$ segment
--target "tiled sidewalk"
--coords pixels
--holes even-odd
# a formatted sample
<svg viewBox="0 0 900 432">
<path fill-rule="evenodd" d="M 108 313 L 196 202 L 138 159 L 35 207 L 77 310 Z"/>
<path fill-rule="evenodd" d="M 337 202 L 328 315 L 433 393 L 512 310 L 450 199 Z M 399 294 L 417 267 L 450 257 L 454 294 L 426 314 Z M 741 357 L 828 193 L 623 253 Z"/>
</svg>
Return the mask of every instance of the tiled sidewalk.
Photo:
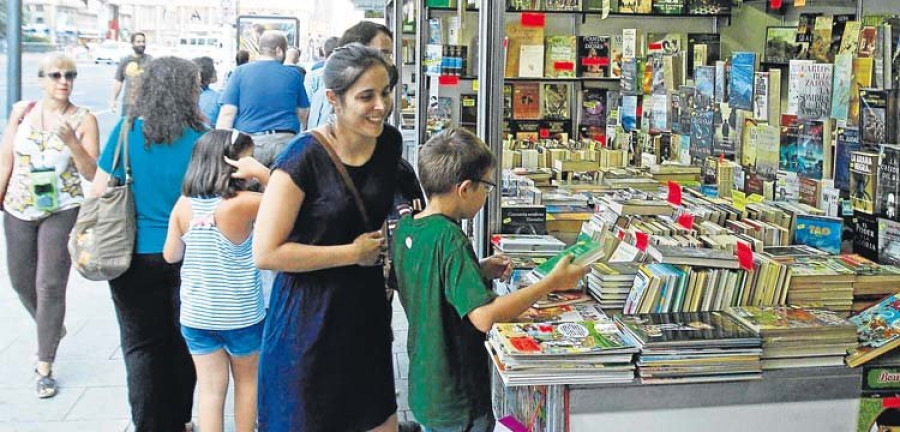
<svg viewBox="0 0 900 432">
<path fill-rule="evenodd" d="M 33 370 L 36 350 L 36 336 L 33 322 L 10 287 L 7 273 L 5 244 L 0 230 L 0 432 L 121 432 L 131 430 L 126 393 L 124 364 L 119 347 L 118 328 L 107 284 L 84 280 L 73 271 L 67 296 L 67 315 L 65 321 L 68 333 L 61 343 L 54 371 L 60 385 L 60 392 L 55 398 L 40 401 L 35 395 Z M 396 387 L 400 390 L 398 401 L 400 420 L 411 419 L 406 398 L 407 385 L 408 359 L 405 350 L 407 323 L 399 303 L 395 300 L 393 317 L 395 338 L 394 345 Z M 234 429 L 230 416 L 226 421 L 226 432 Z M 229 397 L 226 415 L 231 416 L 233 412 Z"/>
</svg>

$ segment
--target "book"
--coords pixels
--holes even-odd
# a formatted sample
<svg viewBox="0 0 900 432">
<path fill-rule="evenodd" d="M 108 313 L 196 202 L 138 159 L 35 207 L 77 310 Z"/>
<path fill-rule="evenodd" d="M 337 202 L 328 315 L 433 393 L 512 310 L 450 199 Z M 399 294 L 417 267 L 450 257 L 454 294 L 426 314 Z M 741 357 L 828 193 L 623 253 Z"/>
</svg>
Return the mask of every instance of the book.
<svg viewBox="0 0 900 432">
<path fill-rule="evenodd" d="M 753 118 L 760 121 L 768 121 L 769 107 L 768 108 L 769 98 L 769 72 L 755 72 L 755 80 L 753 102 Z"/>
<path fill-rule="evenodd" d="M 491 240 L 492 244 L 502 252 L 511 253 L 535 252 L 556 253 L 563 250 L 567 246 L 563 242 L 550 235 L 518 234 L 505 234 L 501 235 L 494 235 Z"/>
<path fill-rule="evenodd" d="M 619 13 L 642 14 L 650 14 L 652 11 L 652 0 L 619 0 Z"/>
<path fill-rule="evenodd" d="M 841 39 L 838 55 L 843 54 L 849 54 L 851 58 L 856 56 L 859 48 L 859 39 L 862 27 L 862 23 L 859 21 L 852 21 L 854 20 L 846 22 Z"/>
<path fill-rule="evenodd" d="M 799 43 L 804 43 L 811 44 L 813 40 L 813 34 L 816 18 L 824 14 L 820 13 L 800 13 L 798 20 L 796 41 Z M 800 59 L 809 59 L 809 53 L 805 53 L 807 54 Z"/>
<path fill-rule="evenodd" d="M 832 22 L 831 41 L 828 56 L 829 61 L 833 61 L 840 52 L 844 41 L 844 36 L 848 30 L 852 31 L 852 23 L 862 24 L 858 21 L 853 21 L 857 18 L 855 14 L 834 14 Z M 852 38 L 858 42 L 858 32 L 859 28 L 856 29 L 856 35 Z"/>
<path fill-rule="evenodd" d="M 560 253 L 534 269 L 531 273 L 532 280 L 539 280 L 547 276 L 564 256 L 569 255 L 573 256 L 572 263 L 578 265 L 588 265 L 592 264 L 604 256 L 605 252 L 603 244 L 592 239 L 588 236 L 584 234 L 580 234 L 574 244 L 566 248 Z"/>
<path fill-rule="evenodd" d="M 867 151 L 850 151 L 850 189 L 849 194 L 852 207 L 856 210 L 869 214 L 875 214 L 875 198 L 877 179 L 877 168 L 879 164 L 879 154 Z"/>
<path fill-rule="evenodd" d="M 880 163 L 878 167 L 876 196 L 877 200 L 876 205 L 876 214 L 880 217 L 893 220 L 900 220 L 900 146 L 885 144 L 881 146 L 881 154 Z"/>
<path fill-rule="evenodd" d="M 620 33 L 612 36 L 610 43 L 610 77 L 618 78 L 622 76 L 623 48 L 623 37 Z"/>
<path fill-rule="evenodd" d="M 747 110 L 752 110 L 753 106 L 753 82 L 756 60 L 756 52 L 735 52 L 732 56 L 732 62 L 729 101 L 729 105 L 735 108 Z"/>
<path fill-rule="evenodd" d="M 823 62 L 831 62 L 829 55 L 832 37 L 833 15 L 822 15 L 816 17 L 814 24 L 812 35 L 812 39 L 810 47 L 810 59 Z"/>
<path fill-rule="evenodd" d="M 875 26 L 863 26 L 860 32 L 858 43 L 858 57 L 863 58 L 873 58 L 876 48 L 877 34 L 877 30 Z"/>
<path fill-rule="evenodd" d="M 889 91 L 869 88 L 859 89 L 860 103 L 860 117 L 859 126 L 861 134 L 860 136 L 862 144 L 875 145 L 879 145 L 885 143 L 888 136 L 888 125 L 887 121 L 891 118 L 888 114 L 888 102 L 891 96 Z"/>
<path fill-rule="evenodd" d="M 689 101 L 693 101 L 692 110 L 711 110 L 714 106 L 715 89 L 716 81 L 715 68 L 711 66 L 701 66 L 694 69 L 695 90 L 692 96 L 689 96 Z"/>
<path fill-rule="evenodd" d="M 796 164 L 792 170 L 801 176 L 817 180 L 830 177 L 831 158 L 830 133 L 830 121 L 808 120 L 799 120 L 799 134 L 797 143 Z"/>
<path fill-rule="evenodd" d="M 755 165 L 756 173 L 763 178 L 771 180 L 774 179 L 779 168 L 780 127 L 761 124 L 755 127 L 756 132 Z"/>
<path fill-rule="evenodd" d="M 886 265 L 900 265 L 900 222 L 888 219 L 878 218 L 878 263 Z"/>
<path fill-rule="evenodd" d="M 509 120 L 513 118 L 513 88 L 512 84 L 503 84 L 503 120 Z"/>
<path fill-rule="evenodd" d="M 647 33 L 647 49 L 645 52 L 649 55 L 660 53 L 660 54 L 671 55 L 677 54 L 683 52 L 683 42 L 684 34 L 680 33 Z"/>
<path fill-rule="evenodd" d="M 798 149 L 801 132 L 801 122 L 793 115 L 783 115 L 781 121 L 779 170 L 797 172 L 799 168 L 798 155 Z"/>
<path fill-rule="evenodd" d="M 459 124 L 463 126 L 469 126 L 474 127 L 477 123 L 478 109 L 477 98 L 477 94 L 460 94 L 460 119 Z"/>
<path fill-rule="evenodd" d="M 678 15 L 684 13 L 684 0 L 652 0 L 652 12 L 656 14 L 665 15 Z"/>
<path fill-rule="evenodd" d="M 544 37 L 544 28 L 535 26 L 523 26 L 520 20 L 514 20 L 506 24 L 506 35 L 508 42 L 506 53 L 507 58 L 506 61 L 505 77 L 518 77 L 522 68 L 520 64 L 523 45 L 533 47 L 526 50 L 529 56 L 528 63 L 525 69 L 530 69 L 535 66 L 535 62 L 540 65 L 541 72 L 535 75 L 540 78 L 543 74 L 544 55 L 543 57 Z M 537 71 L 530 71 L 533 73 Z"/>
<path fill-rule="evenodd" d="M 732 7 L 732 0 L 686 0 L 686 8 L 688 14 L 697 15 L 709 15 L 730 14 Z"/>
<path fill-rule="evenodd" d="M 896 331 L 900 317 L 900 299 L 895 295 L 886 298 L 859 314 L 849 319 L 857 328 L 857 334 L 860 342 L 859 347 L 850 349 L 846 361 L 847 365 L 851 367 L 857 367 L 886 353 L 900 345 L 900 332 Z"/>
<path fill-rule="evenodd" d="M 622 127 L 625 132 L 630 132 L 638 128 L 637 119 L 637 114 L 638 96 L 634 95 L 621 95 L 621 106 L 619 112 Z"/>
<path fill-rule="evenodd" d="M 794 241 L 796 244 L 810 246 L 832 254 L 839 254 L 841 251 L 841 236 L 843 228 L 843 218 L 798 214 L 795 219 L 793 232 L 795 236 Z"/>
<path fill-rule="evenodd" d="M 501 234 L 526 234 L 547 235 L 546 222 L 546 207 L 539 205 L 519 205 L 513 206 L 505 205 L 501 207 Z"/>
<path fill-rule="evenodd" d="M 832 77 L 832 64 L 805 63 L 800 65 L 799 79 L 797 83 L 797 109 L 796 114 L 799 119 L 806 119 L 821 120 L 829 117 L 831 111 Z"/>
<path fill-rule="evenodd" d="M 854 252 L 868 259 L 878 261 L 879 240 L 878 242 L 878 220 L 876 216 L 857 211 L 853 211 L 853 218 L 852 216 L 853 228 L 852 243 Z"/>
<path fill-rule="evenodd" d="M 581 0 L 544 0 L 544 10 L 551 11 L 581 11 L 582 9 Z"/>
<path fill-rule="evenodd" d="M 595 88 L 583 88 L 581 92 L 581 106 L 580 123 L 582 127 L 588 127 L 605 128 L 607 123 L 606 119 L 607 113 L 607 90 Z"/>
<path fill-rule="evenodd" d="M 726 61 L 717 61 L 714 65 L 715 72 L 714 101 L 718 103 L 722 103 L 727 101 L 730 88 L 727 84 L 730 79 L 730 64 Z"/>
<path fill-rule="evenodd" d="M 736 153 L 736 143 L 739 139 L 738 130 L 738 109 L 734 109 L 725 103 L 717 103 L 717 108 L 714 117 L 714 131 L 712 155 L 718 157 L 724 157 L 732 161 Z"/>
<path fill-rule="evenodd" d="M 533 11 L 540 10 L 541 0 L 507 0 L 507 10 L 512 11 Z"/>
<path fill-rule="evenodd" d="M 725 268 L 735 269 L 740 268 L 738 260 L 733 254 L 723 250 L 717 250 L 705 248 L 694 248 L 671 246 L 656 245 L 647 247 L 647 253 L 656 261 L 663 264 L 700 266 L 704 267 Z"/>
<path fill-rule="evenodd" d="M 598 354 L 620 351 L 634 352 L 634 344 L 622 336 L 613 323 L 606 321 L 597 322 L 584 321 L 580 322 L 533 323 L 504 323 L 494 324 L 488 337 L 510 356 L 568 356 Z"/>
<path fill-rule="evenodd" d="M 821 309 L 807 308 L 795 306 L 741 306 L 725 308 L 725 313 L 753 331 L 764 337 L 772 337 L 794 335 L 810 335 L 824 333 L 842 335 L 846 335 L 852 338 L 855 331 L 855 325 L 832 311 Z"/>
<path fill-rule="evenodd" d="M 690 126 L 691 131 L 690 146 L 690 152 L 692 159 L 701 160 L 713 155 L 714 122 L 715 112 L 711 109 L 696 111 L 691 115 Z"/>
<path fill-rule="evenodd" d="M 812 62 L 807 60 L 790 60 L 789 65 L 788 97 L 787 99 L 786 114 L 796 115 L 797 113 L 800 102 L 799 97 L 801 89 L 799 85 L 801 78 L 805 71 Z"/>
<path fill-rule="evenodd" d="M 551 120 L 566 120 L 570 118 L 570 108 L 569 103 L 571 91 L 571 83 L 558 83 L 541 83 L 540 88 L 541 113 L 541 118 Z"/>
<path fill-rule="evenodd" d="M 687 33 L 687 55 L 686 59 L 687 67 L 687 75 L 691 77 L 696 66 L 712 66 L 721 59 L 721 48 L 720 35 L 715 33 Z"/>
<path fill-rule="evenodd" d="M 873 70 L 873 62 L 871 58 L 853 58 L 853 78 L 850 89 L 850 102 L 847 122 L 849 126 L 859 126 L 860 107 L 859 90 L 863 88 L 867 88 L 871 86 Z"/>
<path fill-rule="evenodd" d="M 538 83 L 516 83 L 513 87 L 513 118 L 516 120 L 533 120 L 540 119 L 541 114 L 540 87 Z"/>
<path fill-rule="evenodd" d="M 851 84 L 853 80 L 853 70 L 852 66 L 853 60 L 853 55 L 848 52 L 839 54 L 835 58 L 833 73 L 831 105 L 831 117 L 837 120 L 847 120 L 849 115 Z"/>
<path fill-rule="evenodd" d="M 756 333 L 723 312 L 679 312 L 656 314 L 617 315 L 615 319 L 627 334 L 634 337 L 642 348 L 661 348 L 669 346 L 701 346 L 720 341 L 729 341 L 735 345 L 759 346 L 760 341 Z"/>
<path fill-rule="evenodd" d="M 578 76 L 590 78 L 602 78 L 610 76 L 609 70 L 610 64 L 610 38 L 607 36 L 578 36 Z"/>
<path fill-rule="evenodd" d="M 844 127 L 838 129 L 836 136 L 834 186 L 840 190 L 845 195 L 849 194 L 850 186 L 850 168 L 851 152 L 860 149 L 859 134 L 858 128 Z"/>
<path fill-rule="evenodd" d="M 574 78 L 576 75 L 576 64 L 578 57 L 578 47 L 576 36 L 554 35 L 546 37 L 545 48 L 546 52 L 544 70 L 544 75 L 549 78 Z"/>
<path fill-rule="evenodd" d="M 543 44 L 541 45 L 520 45 L 519 59 L 518 77 L 537 78 L 542 78 L 544 75 L 544 58 L 545 48 Z"/>
<path fill-rule="evenodd" d="M 801 58 L 807 50 L 808 44 L 797 43 L 797 27 L 768 27 L 766 35 L 765 54 L 765 62 L 771 64 L 787 65 L 792 60 Z"/>
</svg>

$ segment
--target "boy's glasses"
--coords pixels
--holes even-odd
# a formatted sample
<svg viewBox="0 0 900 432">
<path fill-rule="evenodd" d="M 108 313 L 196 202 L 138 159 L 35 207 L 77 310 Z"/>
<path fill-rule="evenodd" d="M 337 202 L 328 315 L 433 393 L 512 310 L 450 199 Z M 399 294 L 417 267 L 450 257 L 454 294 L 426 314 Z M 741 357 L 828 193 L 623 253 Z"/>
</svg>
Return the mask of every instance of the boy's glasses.
<svg viewBox="0 0 900 432">
<path fill-rule="evenodd" d="M 483 184 L 486 192 L 488 193 L 492 192 L 492 191 L 496 186 L 497 185 L 492 182 L 491 182 L 479 179 L 477 179 L 473 181 Z"/>
<path fill-rule="evenodd" d="M 46 74 L 46 76 L 55 81 L 57 81 L 64 77 L 66 81 L 73 81 L 77 76 L 77 72 L 73 71 L 69 71 L 65 72 L 51 72 Z"/>
</svg>

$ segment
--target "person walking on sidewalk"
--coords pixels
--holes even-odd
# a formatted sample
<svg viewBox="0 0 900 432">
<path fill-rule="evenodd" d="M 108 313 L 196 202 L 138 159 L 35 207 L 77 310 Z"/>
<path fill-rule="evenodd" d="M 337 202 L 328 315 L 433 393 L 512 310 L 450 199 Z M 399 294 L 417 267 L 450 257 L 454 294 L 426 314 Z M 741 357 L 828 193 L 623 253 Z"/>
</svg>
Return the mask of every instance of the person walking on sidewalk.
<svg viewBox="0 0 900 432">
<path fill-rule="evenodd" d="M 267 31 L 261 36 L 258 60 L 236 68 L 220 98 L 221 107 L 216 125 L 217 129 L 237 129 L 252 136 L 255 144 L 254 157 L 263 164 L 270 167 L 276 157 L 296 134 L 306 128 L 309 106 L 309 102 L 303 84 L 303 77 L 297 68 L 283 65 L 287 48 L 287 39 L 283 33 L 278 31 Z"/>
<path fill-rule="evenodd" d="M 120 112 L 122 117 L 128 116 L 134 106 L 140 79 L 148 63 L 152 60 L 151 56 L 145 54 L 146 42 L 146 35 L 140 32 L 136 32 L 131 35 L 131 43 L 134 54 L 126 56 L 121 59 L 116 71 L 112 97 L 109 104 L 110 111 L 116 114 L 117 110 L 118 98 L 124 86 L 124 94 Z"/>
<path fill-rule="evenodd" d="M 53 397 L 57 392 L 57 385 L 52 373 L 52 367 L 64 329 L 66 290 L 71 261 L 65 246 L 83 200 L 82 177 L 91 180 L 95 175 L 99 150 L 97 120 L 87 109 L 71 104 L 70 97 L 77 74 L 76 65 L 72 58 L 52 54 L 41 63 L 38 74 L 44 95 L 41 101 L 23 101 L 15 104 L 5 131 L 0 156 L 0 200 L 3 206 L 8 269 L 12 286 L 23 305 L 36 322 L 38 343 L 37 394 L 40 398 Z"/>
<path fill-rule="evenodd" d="M 200 429 L 204 432 L 222 432 L 224 427 L 224 408 L 229 382 L 229 368 L 234 378 L 234 419 L 237 432 L 254 432 L 257 418 L 257 375 L 258 357 L 265 315 L 259 273 L 256 267 L 251 248 L 253 226 L 262 194 L 247 191 L 244 178 L 253 178 L 265 186 L 270 170 L 249 156 L 253 153 L 253 142 L 248 135 L 235 131 L 214 130 L 207 133 L 197 142 L 182 188 L 182 193 L 170 217 L 168 233 L 163 253 L 166 261 L 173 264 L 183 261 L 181 272 L 181 330 L 194 361 L 198 376 L 199 389 L 198 412 Z"/>
<path fill-rule="evenodd" d="M 180 276 L 180 266 L 165 262 L 162 252 L 167 233 L 169 216 L 180 195 L 180 190 L 196 142 L 205 130 L 198 104 L 199 87 L 197 66 L 192 61 L 171 57 L 163 57 L 150 62 L 140 88 L 131 129 L 122 129 L 128 122 L 124 119 L 115 126 L 100 158 L 98 171 L 92 186 L 92 194 L 99 197 L 106 189 L 111 174 L 124 182 L 124 168 L 120 166 L 113 173 L 112 164 L 120 133 L 128 133 L 132 189 L 137 214 L 136 246 L 130 267 L 124 274 L 109 283 L 119 325 L 122 350 L 124 356 L 132 420 L 138 432 L 165 432 L 186 430 L 191 420 L 194 387 L 196 382 L 194 366 L 180 331 L 178 303 Z"/>
<path fill-rule="evenodd" d="M 261 205 L 254 238 L 254 250 L 259 268 L 278 271 L 265 325 L 259 372 L 259 427 L 263 432 L 372 430 L 393 431 L 397 429 L 397 409 L 391 361 L 390 322 L 382 266 L 377 264 L 385 243 L 380 229 L 392 205 L 398 164 L 402 151 L 402 138 L 398 130 L 383 123 L 391 107 L 396 76 L 379 51 L 356 43 L 334 51 L 325 68 L 325 82 L 330 102 L 335 105 L 335 123 L 296 137 L 277 159 Z"/>
</svg>

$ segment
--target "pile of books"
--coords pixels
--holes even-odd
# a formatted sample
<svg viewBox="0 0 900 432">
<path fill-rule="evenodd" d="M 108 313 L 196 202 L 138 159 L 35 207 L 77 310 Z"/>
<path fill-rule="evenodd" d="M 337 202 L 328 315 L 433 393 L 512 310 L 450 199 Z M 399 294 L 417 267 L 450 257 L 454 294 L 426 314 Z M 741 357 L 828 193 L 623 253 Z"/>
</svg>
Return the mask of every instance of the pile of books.
<svg viewBox="0 0 900 432">
<path fill-rule="evenodd" d="M 852 308 L 853 298 L 853 285 L 856 278 L 854 271 L 839 263 L 833 258 L 800 258 L 789 265 L 790 271 L 790 279 L 785 304 L 804 306 L 815 308 L 822 308 L 842 313 L 844 317 L 848 316 Z"/>
<path fill-rule="evenodd" d="M 623 335 L 616 325 L 594 303 L 560 307 L 553 311 L 531 309 L 520 317 L 527 322 L 537 318 L 544 321 L 495 324 L 490 331 L 485 345 L 492 360 L 505 385 L 509 386 L 530 385 L 589 384 L 631 382 L 634 376 L 633 354 L 638 351 L 634 342 Z"/>
<path fill-rule="evenodd" d="M 762 307 L 747 306 L 726 309 L 727 313 L 759 335 L 763 340 L 762 369 L 778 369 L 800 367 L 839 366 L 843 364 L 845 353 L 857 344 L 856 329 L 854 325 L 834 312 L 820 309 L 810 309 L 792 306 Z"/>
<path fill-rule="evenodd" d="M 890 351 L 900 345 L 900 332 L 896 329 L 900 323 L 900 299 L 896 294 L 886 298 L 872 307 L 849 319 L 855 326 L 859 342 L 858 346 L 848 351 L 846 362 L 849 367 L 856 367 L 876 358 L 881 355 Z"/>
<path fill-rule="evenodd" d="M 588 277 L 587 290 L 599 303 L 604 310 L 611 312 L 616 311 L 621 312 L 624 308 L 625 302 L 632 287 L 638 270 L 638 265 L 634 263 L 595 263 Z"/>
<path fill-rule="evenodd" d="M 615 319 L 627 335 L 635 340 L 642 349 L 637 362 L 639 376 L 643 384 L 656 384 L 750 380 L 761 378 L 761 341 L 756 334 L 727 315 L 720 312 L 700 312 L 696 313 L 679 313 L 618 315 Z"/>
</svg>

